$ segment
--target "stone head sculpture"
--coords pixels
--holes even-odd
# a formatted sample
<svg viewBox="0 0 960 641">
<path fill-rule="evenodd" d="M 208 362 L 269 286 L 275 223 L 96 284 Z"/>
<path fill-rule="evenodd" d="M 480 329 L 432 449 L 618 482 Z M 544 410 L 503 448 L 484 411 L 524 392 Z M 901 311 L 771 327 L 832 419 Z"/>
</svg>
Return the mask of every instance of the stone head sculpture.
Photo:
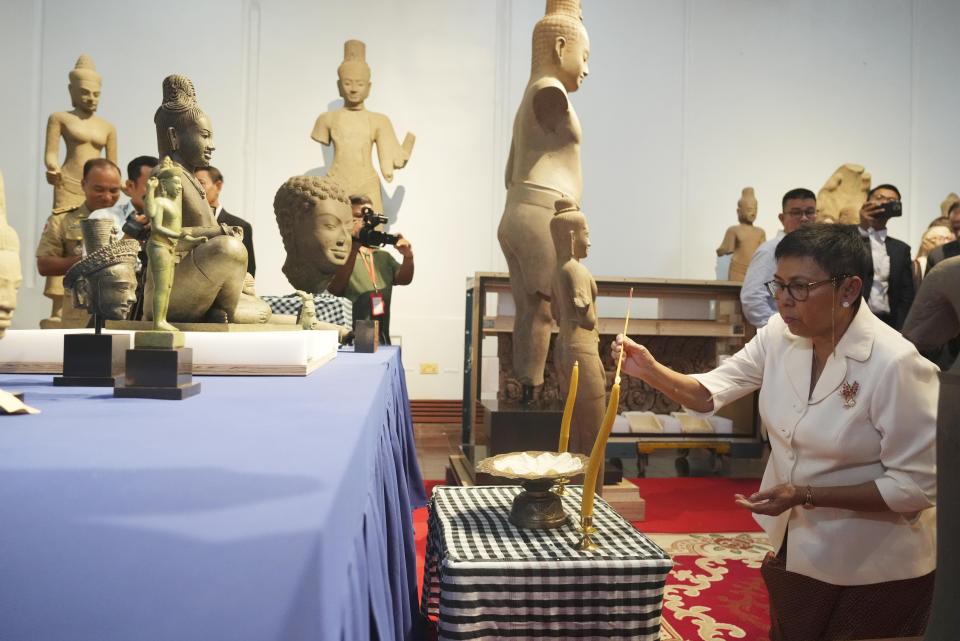
<svg viewBox="0 0 960 641">
<path fill-rule="evenodd" d="M 931 251 L 937 247 L 956 239 L 951 229 L 945 226 L 935 225 L 928 228 L 923 234 L 917 256 L 920 257 L 927 256 Z"/>
<path fill-rule="evenodd" d="M 576 203 L 570 199 L 563 198 L 555 201 L 555 213 L 550 222 L 550 231 L 557 253 L 558 263 L 571 259 L 579 260 L 586 258 L 590 247 L 589 230 L 586 218 Z"/>
<path fill-rule="evenodd" d="M 758 206 L 753 187 L 745 187 L 742 191 L 741 197 L 738 201 L 737 212 L 739 222 L 752 225 L 757 217 Z"/>
<path fill-rule="evenodd" d="M 550 74 L 556 76 L 568 92 L 577 91 L 588 72 L 587 61 L 589 54 L 589 38 L 583 25 L 580 0 L 547 0 L 545 15 L 535 24 L 532 40 L 532 75 Z"/>
<path fill-rule="evenodd" d="M 74 305 L 106 319 L 121 320 L 126 319 L 132 306 L 136 300 L 136 278 L 135 265 L 140 247 L 137 241 L 129 239 L 115 241 L 115 221 L 105 218 L 81 220 L 81 230 L 87 255 L 68 270 L 64 278 L 64 287 L 73 291 Z"/>
<path fill-rule="evenodd" d="M 349 109 L 361 109 L 365 100 L 369 95 L 371 87 L 371 71 L 365 59 L 365 43 L 358 40 L 349 40 L 344 43 L 344 60 L 338 68 L 338 91 L 344 102 L 345 107 Z"/>
<path fill-rule="evenodd" d="M 159 157 L 170 156 L 193 172 L 197 167 L 209 165 L 215 147 L 210 120 L 198 104 L 194 85 L 187 77 L 180 75 L 171 75 L 163 80 L 163 101 L 154 116 L 158 142 Z"/>
<path fill-rule="evenodd" d="M 97 110 L 99 104 L 102 80 L 90 57 L 85 54 L 81 54 L 76 63 L 75 67 L 69 73 L 69 83 L 68 88 L 70 93 L 72 105 L 75 109 L 91 114 Z"/>
<path fill-rule="evenodd" d="M 337 181 L 329 177 L 305 176 L 294 176 L 283 184 L 277 192 L 274 201 L 274 211 L 287 255 L 283 268 L 283 272 L 295 289 L 317 294 L 325 290 L 336 271 L 345 264 L 351 249 L 351 236 L 353 225 L 352 210 L 346 193 Z"/>
<path fill-rule="evenodd" d="M 10 325 L 17 302 L 17 292 L 22 283 L 22 277 L 19 252 L 19 239 L 17 233 L 7 222 L 5 194 L 3 177 L 0 173 L 0 338 Z"/>
</svg>

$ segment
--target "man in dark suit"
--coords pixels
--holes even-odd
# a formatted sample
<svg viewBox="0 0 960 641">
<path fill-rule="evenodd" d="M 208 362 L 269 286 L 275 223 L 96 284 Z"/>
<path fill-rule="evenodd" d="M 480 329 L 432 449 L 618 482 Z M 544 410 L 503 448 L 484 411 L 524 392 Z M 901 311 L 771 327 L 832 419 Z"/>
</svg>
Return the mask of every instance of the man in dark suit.
<svg viewBox="0 0 960 641">
<path fill-rule="evenodd" d="M 218 169 L 212 166 L 197 168 L 194 175 L 204 188 L 208 202 L 213 209 L 218 223 L 233 227 L 240 227 L 243 231 L 243 242 L 247 250 L 248 257 L 247 272 L 254 277 L 256 268 L 252 234 L 252 226 L 245 220 L 229 213 L 222 208 L 219 201 L 219 196 L 223 186 L 223 175 Z"/>
<path fill-rule="evenodd" d="M 946 259 L 960 255 L 960 235 L 957 240 L 948 242 L 932 250 L 928 256 L 925 274 L 932 269 L 934 265 Z M 948 215 L 952 231 L 957 235 L 960 230 L 960 200 L 950 207 Z"/>
<path fill-rule="evenodd" d="M 869 251 L 872 261 L 872 269 L 868 274 L 863 286 L 863 296 L 871 310 L 883 321 L 897 330 L 902 328 L 915 294 L 912 273 L 912 261 L 909 244 L 888 236 L 886 227 L 891 214 L 900 215 L 900 192 L 894 185 L 882 184 L 872 189 L 861 209 L 859 230 Z"/>
</svg>

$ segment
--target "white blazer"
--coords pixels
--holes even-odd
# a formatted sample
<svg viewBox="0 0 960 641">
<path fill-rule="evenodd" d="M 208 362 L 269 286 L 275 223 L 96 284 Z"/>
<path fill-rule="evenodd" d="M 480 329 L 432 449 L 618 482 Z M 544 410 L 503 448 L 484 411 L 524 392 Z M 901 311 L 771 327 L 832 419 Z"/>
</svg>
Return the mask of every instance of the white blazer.
<svg viewBox="0 0 960 641">
<path fill-rule="evenodd" d="M 709 373 L 694 375 L 712 395 L 716 409 L 759 388 L 759 411 L 768 428 L 772 451 L 760 486 L 763 490 L 786 482 L 801 486 L 847 486 L 873 481 L 892 512 L 874 513 L 819 507 L 808 510 L 798 506 L 775 517 L 755 515 L 776 550 L 780 548 L 787 530 L 787 569 L 834 585 L 859 585 L 918 577 L 935 570 L 936 420 L 939 385 L 936 367 L 918 354 L 914 346 L 875 316 L 863 302 L 826 364 L 811 396 L 809 392 L 813 359 L 812 341 L 793 335 L 777 313 L 743 349 Z"/>
</svg>

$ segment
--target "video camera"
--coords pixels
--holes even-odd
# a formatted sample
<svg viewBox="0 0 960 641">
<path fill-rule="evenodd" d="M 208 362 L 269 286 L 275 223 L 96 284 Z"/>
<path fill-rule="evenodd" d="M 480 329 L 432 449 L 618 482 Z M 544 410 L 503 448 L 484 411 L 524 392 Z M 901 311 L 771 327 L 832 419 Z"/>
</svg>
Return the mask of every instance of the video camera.
<svg viewBox="0 0 960 641">
<path fill-rule="evenodd" d="M 363 218 L 363 225 L 358 234 L 358 239 L 361 244 L 366 247 L 380 247 L 386 245 L 396 245 L 400 238 L 399 236 L 387 233 L 376 229 L 379 225 L 387 224 L 388 220 L 385 216 L 375 213 L 371 207 L 363 207 L 361 211 Z"/>
</svg>

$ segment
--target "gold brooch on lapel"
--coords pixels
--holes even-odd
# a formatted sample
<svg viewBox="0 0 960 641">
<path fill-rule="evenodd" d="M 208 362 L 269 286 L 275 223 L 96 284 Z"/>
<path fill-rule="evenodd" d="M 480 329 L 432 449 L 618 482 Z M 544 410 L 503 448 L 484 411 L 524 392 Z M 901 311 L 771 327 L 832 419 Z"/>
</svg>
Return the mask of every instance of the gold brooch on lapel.
<svg viewBox="0 0 960 641">
<path fill-rule="evenodd" d="M 843 399 L 844 408 L 850 408 L 856 405 L 856 396 L 860 388 L 859 383 L 855 381 L 852 384 L 845 382 L 841 385 L 840 393 Z"/>
</svg>

